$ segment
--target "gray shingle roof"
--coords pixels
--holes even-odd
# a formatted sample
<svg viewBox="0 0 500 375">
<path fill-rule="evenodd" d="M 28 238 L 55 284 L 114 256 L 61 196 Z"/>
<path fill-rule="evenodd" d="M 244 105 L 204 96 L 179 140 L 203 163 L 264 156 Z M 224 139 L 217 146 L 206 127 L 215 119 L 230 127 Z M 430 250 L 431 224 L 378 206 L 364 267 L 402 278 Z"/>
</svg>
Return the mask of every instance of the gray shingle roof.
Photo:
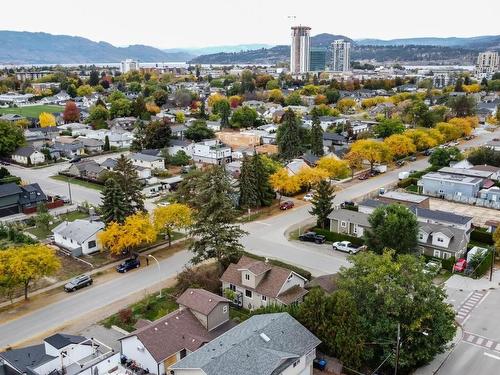
<svg viewBox="0 0 500 375">
<path fill-rule="evenodd" d="M 186 357 L 172 366 L 173 369 L 200 369 L 207 375 L 218 375 L 222 374 L 243 375 L 251 374 L 256 375 L 272 375 L 278 370 L 283 370 L 284 362 L 288 362 L 289 366 L 295 360 L 308 353 L 320 344 L 320 340 L 287 313 L 274 314 L 256 315 L 230 330 Z"/>
<path fill-rule="evenodd" d="M 12 155 L 17 155 L 25 157 L 29 157 L 30 156 L 36 151 L 33 146 L 26 146 L 24 147 L 19 148 L 15 151 L 14 151 Z"/>
<path fill-rule="evenodd" d="M 8 196 L 22 193 L 22 190 L 17 184 L 13 183 L 9 183 L 1 185 L 0 186 L 0 197 Z"/>
<path fill-rule="evenodd" d="M 27 373 L 29 368 L 35 368 L 47 362 L 57 358 L 46 354 L 44 344 L 40 344 L 38 345 L 30 346 L 22 348 L 16 349 L 11 350 L 0 353 L 0 358 L 2 358 L 7 362 L 14 367 L 21 373 Z"/>
<path fill-rule="evenodd" d="M 368 221 L 368 215 L 364 213 L 349 210 L 345 209 L 339 209 L 337 210 L 333 210 L 328 216 L 327 218 L 342 221 L 346 221 L 360 225 L 364 227 L 369 227 L 370 225 Z"/>
<path fill-rule="evenodd" d="M 84 220 L 77 219 L 76 221 L 70 222 L 65 221 L 57 226 L 52 230 L 53 233 L 57 233 L 64 237 L 75 240 L 79 244 L 83 243 L 87 239 L 105 227 L 104 223 L 96 221 L 91 222 Z"/>
<path fill-rule="evenodd" d="M 131 153 L 133 154 L 129 154 L 128 157 L 129 159 L 145 161 L 150 162 L 158 161 L 159 160 L 163 160 L 163 158 L 159 156 L 155 156 L 141 153 Z"/>
<path fill-rule="evenodd" d="M 83 336 L 79 336 L 60 333 L 58 333 L 44 339 L 44 341 L 51 345 L 57 349 L 60 349 L 65 347 L 71 344 L 79 344 L 87 340 L 87 338 Z"/>
<path fill-rule="evenodd" d="M 430 219 L 442 222 L 445 222 L 457 224 L 464 225 L 471 221 L 473 217 L 462 215 L 454 214 L 454 213 L 417 207 L 414 206 L 409 208 L 419 217 Z"/>
</svg>

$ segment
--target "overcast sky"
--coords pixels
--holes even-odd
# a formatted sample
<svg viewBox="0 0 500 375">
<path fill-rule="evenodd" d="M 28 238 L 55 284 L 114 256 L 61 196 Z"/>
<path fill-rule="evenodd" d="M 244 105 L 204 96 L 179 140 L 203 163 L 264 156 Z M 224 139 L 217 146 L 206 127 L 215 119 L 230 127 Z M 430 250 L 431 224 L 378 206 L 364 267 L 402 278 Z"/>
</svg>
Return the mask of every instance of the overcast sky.
<svg viewBox="0 0 500 375">
<path fill-rule="evenodd" d="M 22 31 L 41 31 L 56 34 L 65 34 L 85 37 L 95 41 L 106 41 L 118 46 L 142 44 L 163 48 L 179 48 L 256 43 L 275 44 L 289 43 L 289 29 L 292 22 L 287 16 L 297 16 L 294 22 L 312 26 L 312 35 L 323 33 L 341 34 L 355 39 L 364 38 L 376 38 L 385 39 L 430 36 L 434 37 L 492 35 L 500 34 L 500 0 L 475 0 L 471 3 L 460 0 L 420 0 L 414 1 L 402 0 L 348 0 L 193 0 L 189 1 L 167 0 L 132 1 L 128 0 L 87 0 L 82 2 L 71 0 L 25 0 L 20 3 L 13 1 L 2 2 L 0 29 Z"/>
</svg>

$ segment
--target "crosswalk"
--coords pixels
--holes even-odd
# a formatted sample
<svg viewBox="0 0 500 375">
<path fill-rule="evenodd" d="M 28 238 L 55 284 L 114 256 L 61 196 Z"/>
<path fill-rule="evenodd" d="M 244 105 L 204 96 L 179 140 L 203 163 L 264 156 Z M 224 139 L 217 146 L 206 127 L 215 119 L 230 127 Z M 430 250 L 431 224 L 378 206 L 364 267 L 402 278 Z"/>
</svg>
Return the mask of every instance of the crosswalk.
<svg viewBox="0 0 500 375">
<path fill-rule="evenodd" d="M 463 341 L 467 342 L 467 343 L 482 347 L 489 350 L 495 351 L 499 353 L 500 353 L 500 342 L 489 339 L 478 335 L 473 333 L 465 332 L 464 331 Z"/>
<path fill-rule="evenodd" d="M 472 311 L 485 297 L 488 292 L 486 291 L 475 291 L 470 294 L 460 306 L 457 311 L 456 317 L 456 321 L 460 324 L 464 324 L 470 315 Z"/>
</svg>

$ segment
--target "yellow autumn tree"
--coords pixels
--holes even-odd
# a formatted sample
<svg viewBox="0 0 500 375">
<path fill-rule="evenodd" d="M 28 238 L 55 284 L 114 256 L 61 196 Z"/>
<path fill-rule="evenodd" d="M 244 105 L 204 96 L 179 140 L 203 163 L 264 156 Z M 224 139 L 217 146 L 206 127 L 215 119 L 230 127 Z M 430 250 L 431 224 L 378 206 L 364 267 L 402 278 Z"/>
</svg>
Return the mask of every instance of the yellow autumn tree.
<svg viewBox="0 0 500 375">
<path fill-rule="evenodd" d="M 392 155 L 397 158 L 409 155 L 415 153 L 416 149 L 415 145 L 410 138 L 402 134 L 394 134 L 384 139 L 383 143 L 384 142 L 390 150 Z"/>
<path fill-rule="evenodd" d="M 439 144 L 438 140 L 434 138 L 427 132 L 423 129 L 410 129 L 402 133 L 412 141 L 418 151 L 420 151 L 437 146 Z"/>
<path fill-rule="evenodd" d="M 341 113 L 347 113 L 348 111 L 356 106 L 356 102 L 354 99 L 350 98 L 344 98 L 342 99 L 341 99 L 337 102 L 336 107 Z"/>
<path fill-rule="evenodd" d="M 208 106 L 211 108 L 213 108 L 218 102 L 223 100 L 227 100 L 226 96 L 223 95 L 218 93 L 214 93 L 208 97 Z"/>
<path fill-rule="evenodd" d="M 22 286 L 24 290 L 24 296 L 27 301 L 28 298 L 28 292 L 31 284 L 41 278 L 52 275 L 61 267 L 61 263 L 54 250 L 46 245 L 38 244 L 32 244 L 6 248 L 8 249 L 0 251 L 0 284 L 8 280 L 8 287 Z"/>
<path fill-rule="evenodd" d="M 467 116 L 469 117 L 459 118 L 453 118 L 448 121 L 449 124 L 451 124 L 460 129 L 462 137 L 463 136 L 467 136 L 471 134 L 474 128 L 478 127 L 478 118 L 474 116 Z"/>
<path fill-rule="evenodd" d="M 317 168 L 325 170 L 330 178 L 346 178 L 350 173 L 349 163 L 345 160 L 341 160 L 332 156 L 327 155 L 320 158 L 317 162 Z"/>
<path fill-rule="evenodd" d="M 148 112 L 152 114 L 156 114 L 160 112 L 160 108 L 153 102 L 150 102 L 146 103 L 146 108 L 147 112 Z"/>
<path fill-rule="evenodd" d="M 45 112 L 41 112 L 39 116 L 39 119 L 40 127 L 44 128 L 47 127 L 55 126 L 56 124 L 56 120 L 54 115 L 50 113 Z"/>
<path fill-rule="evenodd" d="M 463 90 L 467 93 L 476 93 L 481 91 L 481 85 L 477 83 L 473 84 L 467 85 L 462 85 Z"/>
<path fill-rule="evenodd" d="M 186 119 L 186 117 L 184 113 L 179 111 L 175 113 L 175 119 L 177 123 L 181 123 L 181 124 L 185 123 Z"/>
<path fill-rule="evenodd" d="M 137 213 L 127 217 L 122 225 L 112 221 L 106 228 L 106 229 L 98 234 L 98 241 L 104 248 L 109 250 L 113 254 L 117 255 L 125 251 L 130 251 L 142 245 L 152 243 L 157 239 L 157 232 L 150 220 L 149 216 L 145 213 Z"/>
<path fill-rule="evenodd" d="M 293 194 L 299 191 L 301 187 L 301 182 L 297 175 L 289 175 L 285 168 L 281 168 L 273 174 L 269 178 L 271 185 L 274 189 L 280 193 L 280 200 L 282 195 L 289 194 Z"/>
<path fill-rule="evenodd" d="M 153 216 L 153 222 L 155 227 L 158 232 L 164 232 L 168 239 L 170 247 L 171 244 L 172 234 L 174 230 L 183 229 L 189 227 L 192 223 L 192 211 L 190 207 L 184 204 L 175 203 L 162 207 L 158 207 L 154 209 Z"/>
<path fill-rule="evenodd" d="M 301 185 L 307 188 L 307 190 L 310 190 L 312 186 L 313 186 L 324 180 L 326 180 L 329 176 L 329 172 L 324 169 L 318 168 L 302 167 L 297 174 L 299 180 Z"/>
<path fill-rule="evenodd" d="M 373 169 L 374 164 L 379 163 L 389 162 L 392 157 L 391 151 L 385 143 L 371 139 L 364 139 L 355 141 L 350 149 L 349 153 L 354 153 L 356 156 L 365 160 L 370 164 L 370 169 Z"/>
<path fill-rule="evenodd" d="M 450 123 L 442 122 L 441 122 L 436 125 L 436 129 L 441 133 L 444 138 L 444 141 L 448 142 L 449 141 L 455 140 L 461 137 L 463 133 L 460 127 L 457 126 Z"/>
</svg>

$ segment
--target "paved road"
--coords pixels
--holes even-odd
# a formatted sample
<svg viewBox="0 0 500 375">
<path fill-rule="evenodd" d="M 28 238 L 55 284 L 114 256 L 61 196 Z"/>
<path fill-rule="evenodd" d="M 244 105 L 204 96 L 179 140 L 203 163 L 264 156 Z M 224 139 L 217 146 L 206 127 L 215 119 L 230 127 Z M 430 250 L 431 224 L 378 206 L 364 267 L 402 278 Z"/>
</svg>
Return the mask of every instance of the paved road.
<svg viewBox="0 0 500 375">
<path fill-rule="evenodd" d="M 106 306 L 126 296 L 145 289 L 159 280 L 158 271 L 154 266 L 137 270 L 100 285 L 95 285 L 32 313 L 0 325 L 0 348 L 44 333 L 102 307 Z M 310 222 L 312 218 L 308 213 L 309 206 L 305 205 L 266 220 L 249 223 L 242 226 L 250 233 L 242 242 L 248 250 L 257 254 L 281 259 L 308 269 L 315 275 L 334 273 L 342 266 L 348 265 L 345 254 L 333 252 L 325 245 L 318 245 L 287 241 L 284 234 L 289 227 L 299 223 Z M 381 187 L 395 182 L 400 171 L 424 168 L 428 162 L 423 159 L 404 167 L 353 185 L 339 192 L 334 201 L 338 203 L 357 198 Z M 66 194 L 60 184 L 51 185 L 54 180 L 48 179 L 48 169 L 30 170 L 10 166 L 16 170 L 10 170 L 24 179 L 39 182 L 42 188 L 53 194 Z M 165 278 L 173 276 L 190 260 L 190 254 L 186 251 L 182 251 L 169 258 L 162 260 L 161 265 Z M 79 187 L 74 191 L 95 196 L 98 192 Z M 478 144 L 494 137 L 489 133 L 486 137 L 476 138 L 473 144 Z M 35 180 L 35 174 L 42 174 Z M 16 173 L 20 171 L 27 174 Z M 61 166 L 49 167 L 56 168 Z"/>
</svg>

